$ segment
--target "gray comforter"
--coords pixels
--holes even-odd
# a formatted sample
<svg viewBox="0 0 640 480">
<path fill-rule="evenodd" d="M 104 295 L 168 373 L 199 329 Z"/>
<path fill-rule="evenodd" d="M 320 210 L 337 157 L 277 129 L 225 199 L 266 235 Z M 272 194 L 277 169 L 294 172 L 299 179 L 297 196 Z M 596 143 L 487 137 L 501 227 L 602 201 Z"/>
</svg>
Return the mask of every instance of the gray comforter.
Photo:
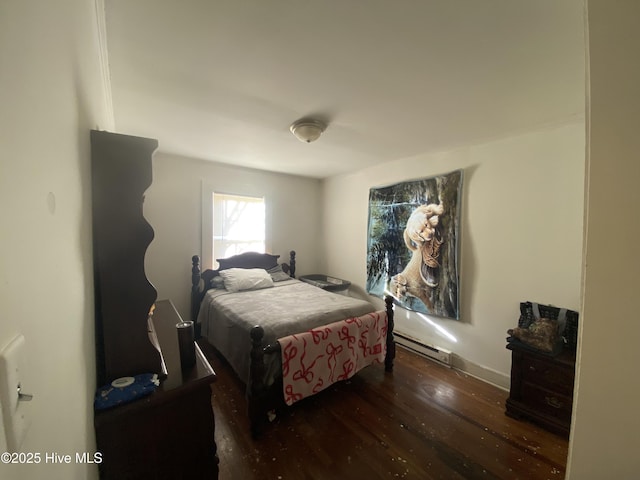
<svg viewBox="0 0 640 480">
<path fill-rule="evenodd" d="M 202 325 L 202 334 L 226 359 L 240 378 L 246 383 L 249 376 L 250 350 L 251 344 L 249 332 L 256 325 L 261 325 L 265 330 L 264 345 L 270 344 L 282 337 L 351 317 L 360 316 L 375 310 L 374 306 L 366 301 L 326 291 L 295 279 L 278 282 L 271 288 L 231 293 L 223 289 L 210 289 L 203 299 L 197 321 Z M 267 374 L 266 379 L 267 384 L 271 384 L 280 371 L 281 362 L 279 355 L 270 355 L 278 358 L 265 358 Z"/>
</svg>

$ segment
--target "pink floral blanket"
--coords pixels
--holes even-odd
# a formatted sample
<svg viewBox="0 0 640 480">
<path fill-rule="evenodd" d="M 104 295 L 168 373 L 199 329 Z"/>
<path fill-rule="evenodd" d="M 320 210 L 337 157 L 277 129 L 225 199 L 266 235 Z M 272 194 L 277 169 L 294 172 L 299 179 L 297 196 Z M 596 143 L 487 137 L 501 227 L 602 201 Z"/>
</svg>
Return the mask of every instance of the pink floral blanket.
<svg viewBox="0 0 640 480">
<path fill-rule="evenodd" d="M 386 352 L 387 313 L 383 310 L 356 317 L 350 318 L 304 332 L 277 339 L 281 347 L 284 400 L 289 405 L 318 392 L 338 381 L 348 379 L 363 368 L 373 363 L 383 363 Z"/>
</svg>

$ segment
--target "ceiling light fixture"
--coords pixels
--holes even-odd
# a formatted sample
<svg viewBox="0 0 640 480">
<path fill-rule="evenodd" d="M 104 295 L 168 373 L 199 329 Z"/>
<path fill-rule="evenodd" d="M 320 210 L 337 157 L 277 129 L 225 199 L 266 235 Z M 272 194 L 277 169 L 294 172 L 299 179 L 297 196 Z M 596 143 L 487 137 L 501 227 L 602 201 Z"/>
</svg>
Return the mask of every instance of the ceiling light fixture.
<svg viewBox="0 0 640 480">
<path fill-rule="evenodd" d="M 290 127 L 290 129 L 294 136 L 303 142 L 310 143 L 318 139 L 327 127 L 327 125 L 319 120 L 311 119 L 301 119 L 293 123 Z"/>
</svg>

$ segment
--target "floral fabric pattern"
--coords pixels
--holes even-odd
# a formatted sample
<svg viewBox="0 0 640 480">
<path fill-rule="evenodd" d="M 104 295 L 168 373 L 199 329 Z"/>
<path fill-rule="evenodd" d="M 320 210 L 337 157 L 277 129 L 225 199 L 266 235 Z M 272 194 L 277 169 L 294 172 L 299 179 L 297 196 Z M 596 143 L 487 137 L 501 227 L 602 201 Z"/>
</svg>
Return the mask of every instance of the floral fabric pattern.
<svg viewBox="0 0 640 480">
<path fill-rule="evenodd" d="M 383 363 L 386 351 L 387 317 L 385 311 L 377 311 L 358 317 L 353 317 L 301 333 L 278 339 L 281 347 L 283 386 L 285 402 L 289 405 L 323 390 L 336 382 L 350 378 L 363 368 L 373 363 Z"/>
</svg>

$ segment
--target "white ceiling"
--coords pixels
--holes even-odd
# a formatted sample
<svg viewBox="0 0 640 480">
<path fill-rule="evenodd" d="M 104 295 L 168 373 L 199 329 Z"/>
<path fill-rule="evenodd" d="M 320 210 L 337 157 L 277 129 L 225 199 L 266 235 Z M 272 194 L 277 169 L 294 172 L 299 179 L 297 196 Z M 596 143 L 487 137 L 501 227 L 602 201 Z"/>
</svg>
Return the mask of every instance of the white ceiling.
<svg viewBox="0 0 640 480">
<path fill-rule="evenodd" d="M 461 147 L 574 120 L 584 114 L 584 27 L 583 0 L 105 0 L 109 58 L 117 132 L 157 138 L 163 152 L 262 169 L 320 178 L 345 173 L 395 159 Z M 287 129 L 295 119 L 318 114 L 329 121 L 329 127 L 319 140 L 308 145 L 297 140 Z"/>
</svg>

